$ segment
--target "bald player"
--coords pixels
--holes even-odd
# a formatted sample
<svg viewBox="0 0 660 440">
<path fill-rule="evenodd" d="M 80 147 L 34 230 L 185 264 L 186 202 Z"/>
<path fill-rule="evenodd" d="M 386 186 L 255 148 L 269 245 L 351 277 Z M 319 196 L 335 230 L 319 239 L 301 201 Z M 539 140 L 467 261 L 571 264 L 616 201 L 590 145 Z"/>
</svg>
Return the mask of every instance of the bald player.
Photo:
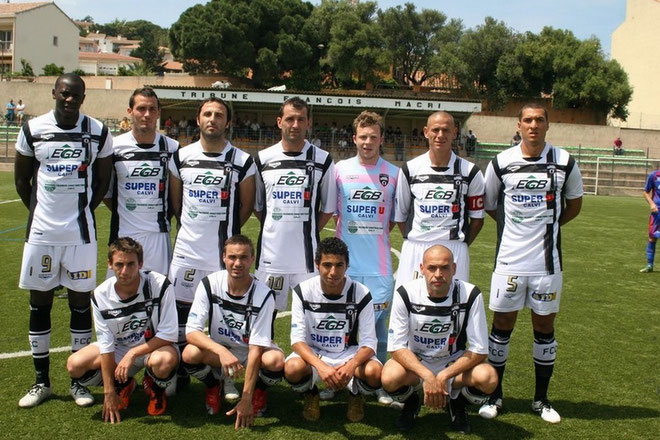
<svg viewBox="0 0 660 440">
<path fill-rule="evenodd" d="M 429 151 L 403 164 L 399 174 L 396 192 L 395 219 L 405 236 L 404 225 L 411 215 L 413 224 L 402 246 L 395 288 L 419 276 L 418 268 L 425 250 L 435 244 L 440 244 L 451 250 L 457 264 L 456 278 L 467 282 L 469 277 L 469 256 L 468 247 L 474 240 L 483 226 L 484 212 L 483 208 L 484 180 L 479 168 L 474 164 L 457 156 L 451 149 L 452 141 L 457 137 L 457 129 L 453 118 L 448 112 L 435 112 L 429 116 L 423 132 L 428 141 Z"/>
</svg>

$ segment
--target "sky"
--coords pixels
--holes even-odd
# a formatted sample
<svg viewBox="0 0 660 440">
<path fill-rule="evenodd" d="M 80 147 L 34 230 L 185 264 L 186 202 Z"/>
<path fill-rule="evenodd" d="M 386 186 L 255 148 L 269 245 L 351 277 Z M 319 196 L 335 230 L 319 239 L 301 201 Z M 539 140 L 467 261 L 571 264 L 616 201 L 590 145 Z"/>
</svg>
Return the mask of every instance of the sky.
<svg viewBox="0 0 660 440">
<path fill-rule="evenodd" d="M 600 40 L 605 54 L 610 54 L 611 34 L 625 20 L 625 8 L 626 0 L 547 0 L 543 1 L 523 0 L 419 0 L 411 2 L 419 9 L 438 9 L 450 18 L 457 18 L 462 20 L 466 28 L 471 28 L 483 23 L 486 16 L 491 16 L 504 22 L 509 26 L 519 32 L 531 31 L 537 33 L 545 26 L 571 30 L 580 40 L 595 36 Z M 98 23 L 108 23 L 116 18 L 129 21 L 139 19 L 149 20 L 163 27 L 170 27 L 187 8 L 207 1 L 183 0 L 113 0 L 109 1 L 89 0 L 55 0 L 56 4 L 73 19 L 80 19 L 88 15 Z M 377 2 L 382 9 L 404 4 L 406 1 L 390 0 L 381 0 Z M 311 0 L 315 4 L 319 4 L 321 0 Z"/>
</svg>

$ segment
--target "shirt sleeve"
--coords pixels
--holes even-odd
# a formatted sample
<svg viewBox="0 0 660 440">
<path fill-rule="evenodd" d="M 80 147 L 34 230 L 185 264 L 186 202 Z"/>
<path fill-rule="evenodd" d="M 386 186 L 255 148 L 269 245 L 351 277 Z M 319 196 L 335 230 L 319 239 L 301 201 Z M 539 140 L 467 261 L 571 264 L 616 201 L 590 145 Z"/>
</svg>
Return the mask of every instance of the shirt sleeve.
<svg viewBox="0 0 660 440">
<path fill-rule="evenodd" d="M 244 174 L 244 176 L 242 180 L 243 181 L 248 178 L 248 177 L 253 176 L 256 174 L 256 167 L 254 161 L 250 157 L 245 165 L 247 165 L 247 168 Z"/>
<path fill-rule="evenodd" d="M 484 207 L 484 202 L 485 184 L 483 176 L 480 170 L 478 168 L 468 188 L 468 216 L 471 218 L 484 218 L 485 214 Z"/>
<path fill-rule="evenodd" d="M 261 173 L 257 170 L 255 165 L 255 197 L 254 210 L 261 213 L 264 209 L 265 199 L 265 185 L 262 179 Z"/>
<path fill-rule="evenodd" d="M 97 343 L 99 348 L 100 354 L 113 353 L 115 350 L 115 339 L 113 334 L 108 327 L 95 301 L 92 301 L 92 307 Z"/>
<path fill-rule="evenodd" d="M 174 177 L 180 180 L 181 179 L 178 168 L 177 168 L 174 156 L 179 154 L 178 150 L 172 156 L 170 159 L 168 166 L 169 171 L 171 172 Z"/>
<path fill-rule="evenodd" d="M 647 178 L 646 183 L 644 189 L 645 192 L 650 192 L 653 190 L 654 186 L 653 181 L 656 173 L 654 172 L 652 172 Z"/>
<path fill-rule="evenodd" d="M 564 187 L 564 194 L 565 198 L 570 200 L 579 198 L 583 196 L 583 183 L 581 173 L 578 166 L 576 162 L 568 175 L 567 174 L 566 181 Z"/>
<path fill-rule="evenodd" d="M 34 152 L 27 142 L 25 134 L 25 128 L 22 128 L 19 132 L 16 142 L 15 147 L 17 152 L 24 156 L 34 157 Z"/>
<path fill-rule="evenodd" d="M 368 347 L 372 349 L 375 354 L 377 351 L 377 340 L 375 326 L 375 316 L 373 302 L 371 295 L 367 290 L 362 298 L 368 297 L 369 299 L 368 303 L 364 306 L 360 312 L 358 319 L 359 324 L 358 333 L 358 338 L 359 348 Z"/>
<path fill-rule="evenodd" d="M 109 129 L 107 129 L 107 135 L 104 143 L 98 154 L 97 158 L 104 158 L 112 155 L 113 153 L 113 138 L 111 134 Z"/>
<path fill-rule="evenodd" d="M 197 287 L 192 305 L 188 317 L 186 325 L 186 335 L 195 331 L 203 332 L 208 318 L 210 306 L 207 293 L 202 282 L 200 282 Z"/>
<path fill-rule="evenodd" d="M 486 211 L 493 211 L 497 209 L 498 196 L 502 182 L 499 179 L 495 173 L 495 172 L 492 160 L 488 165 L 486 171 L 484 180 L 485 190 L 484 203 L 484 207 Z"/>
<path fill-rule="evenodd" d="M 275 307 L 274 293 L 270 290 L 256 318 L 253 322 L 249 340 L 249 345 L 255 345 L 265 347 L 271 347 L 273 322 Z"/>
<path fill-rule="evenodd" d="M 408 348 L 409 334 L 409 315 L 404 303 L 399 292 L 397 290 L 394 294 L 390 318 L 388 334 L 388 339 L 387 352 L 393 352 L 402 349 Z"/>
<path fill-rule="evenodd" d="M 335 166 L 333 162 L 331 162 L 329 167 L 322 179 L 319 186 L 319 191 L 321 191 L 321 211 L 325 213 L 335 213 L 337 208 L 337 190 L 335 170 Z"/>
<path fill-rule="evenodd" d="M 155 336 L 161 339 L 174 343 L 178 342 L 178 319 L 173 286 L 170 284 L 165 290 L 160 299 L 159 310 L 160 318 L 155 329 Z M 161 289 L 162 283 L 167 282 L 165 277 L 157 287 Z"/>
<path fill-rule="evenodd" d="M 399 223 L 404 222 L 408 219 L 409 212 L 412 201 L 412 195 L 410 187 L 402 169 L 400 169 L 398 173 L 396 190 L 395 192 L 394 221 Z"/>
<path fill-rule="evenodd" d="M 291 325 L 290 338 L 292 346 L 299 342 L 307 343 L 306 336 L 306 326 L 303 305 L 295 289 L 294 288 L 292 297 L 291 316 Z"/>
<path fill-rule="evenodd" d="M 468 346 L 466 349 L 477 354 L 488 354 L 488 332 L 486 315 L 483 300 L 483 295 L 481 292 L 477 297 L 472 305 L 468 319 L 468 324 L 466 327 Z"/>
</svg>

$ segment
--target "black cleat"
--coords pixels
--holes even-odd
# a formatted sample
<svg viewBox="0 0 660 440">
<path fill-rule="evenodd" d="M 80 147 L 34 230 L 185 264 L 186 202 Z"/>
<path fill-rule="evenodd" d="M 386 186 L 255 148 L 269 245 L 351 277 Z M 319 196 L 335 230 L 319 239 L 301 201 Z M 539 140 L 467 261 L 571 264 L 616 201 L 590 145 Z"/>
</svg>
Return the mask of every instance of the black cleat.
<svg viewBox="0 0 660 440">
<path fill-rule="evenodd" d="M 471 428 L 468 421 L 466 402 L 465 398 L 460 394 L 459 397 L 455 399 L 450 399 L 447 407 L 453 429 L 458 432 L 465 434 L 471 433 Z"/>
<path fill-rule="evenodd" d="M 407 398 L 402 409 L 401 413 L 395 422 L 396 427 L 401 431 L 408 431 L 412 429 L 414 425 L 414 419 L 418 414 L 420 410 L 421 404 L 419 395 L 416 391 Z"/>
</svg>

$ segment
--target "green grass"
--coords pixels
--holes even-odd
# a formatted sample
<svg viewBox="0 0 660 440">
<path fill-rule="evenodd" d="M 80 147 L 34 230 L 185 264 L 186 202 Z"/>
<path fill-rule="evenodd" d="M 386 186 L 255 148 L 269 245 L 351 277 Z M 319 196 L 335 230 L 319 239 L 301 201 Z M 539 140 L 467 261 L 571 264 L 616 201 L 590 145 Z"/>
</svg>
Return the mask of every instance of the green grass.
<svg viewBox="0 0 660 440">
<path fill-rule="evenodd" d="M 531 325 L 528 312 L 521 313 L 512 340 L 504 386 L 506 411 L 494 421 L 481 420 L 473 408 L 470 418 L 475 438 L 627 438 L 654 438 L 660 430 L 660 378 L 658 374 L 660 321 L 660 273 L 639 274 L 637 270 L 643 266 L 648 208 L 641 198 L 600 197 L 586 196 L 581 216 L 562 229 L 565 270 L 561 309 L 556 322 L 559 353 L 550 391 L 551 400 L 563 419 L 560 425 L 547 425 L 529 410 L 534 384 Z M 146 400 L 143 393 L 136 392 L 121 424 L 112 427 L 100 420 L 102 389 L 93 389 L 98 404 L 86 409 L 76 407 L 68 395 L 69 382 L 64 367 L 68 353 L 52 353 L 51 372 L 56 396 L 33 410 L 20 410 L 16 403 L 33 380 L 32 359 L 28 357 L 0 360 L 0 425 L 2 438 L 154 438 L 208 438 L 212 437 L 305 439 L 312 438 L 402 438 L 392 424 L 398 412 L 369 401 L 364 423 L 346 423 L 344 394 L 332 402 L 322 404 L 322 419 L 314 424 L 304 423 L 300 416 L 301 402 L 289 387 L 282 384 L 270 389 L 268 417 L 258 419 L 255 427 L 235 434 L 231 420 L 223 416 L 210 417 L 204 414 L 203 386 L 195 381 L 185 392 L 169 400 L 167 415 L 155 419 L 146 415 Z M 27 294 L 17 288 L 27 211 L 19 202 L 0 204 L 0 257 L 4 263 L 0 269 L 0 327 L 4 338 L 0 339 L 0 353 L 28 350 L 27 336 L 28 320 Z M 493 260 L 495 235 L 494 221 L 487 220 L 484 229 L 471 248 L 471 279 L 488 295 Z M 424 409 L 411 436 L 450 438 L 466 437 L 451 432 L 447 415 Z M 53 311 L 52 347 L 69 345 L 68 308 L 65 300 L 56 299 Z M 99 232 L 99 262 L 103 262 L 108 232 L 108 211 L 102 206 L 97 213 Z M 16 199 L 11 173 L 0 173 L 0 201 Z M 276 322 L 276 341 L 289 353 L 287 317 Z M 255 240 L 257 232 L 257 221 L 251 218 L 245 232 Z M 401 237 L 395 231 L 393 246 L 400 249 Z M 104 264 L 99 264 L 99 278 L 105 274 Z"/>
</svg>

